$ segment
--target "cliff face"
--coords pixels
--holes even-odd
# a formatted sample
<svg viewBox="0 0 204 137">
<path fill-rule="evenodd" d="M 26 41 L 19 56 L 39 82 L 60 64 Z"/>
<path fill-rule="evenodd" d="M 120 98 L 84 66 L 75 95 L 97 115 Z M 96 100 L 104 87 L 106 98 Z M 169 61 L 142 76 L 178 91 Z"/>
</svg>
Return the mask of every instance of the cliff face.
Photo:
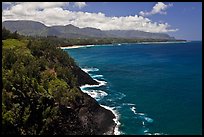
<svg viewBox="0 0 204 137">
<path fill-rule="evenodd" d="M 57 103 L 53 100 L 45 99 L 44 101 L 50 108 L 54 112 L 50 112 L 46 118 L 47 119 L 43 119 L 43 114 L 47 109 L 36 110 L 30 114 L 29 118 L 26 123 L 26 124 L 21 127 L 18 125 L 14 125 L 6 123 L 2 127 L 2 134 L 7 135 L 15 134 L 18 135 L 104 135 L 102 134 L 110 135 L 114 135 L 114 129 L 116 125 L 113 120 L 115 117 L 112 112 L 100 106 L 95 100 L 85 93 L 80 92 L 81 97 L 76 99 L 76 102 L 73 102 L 68 105 L 60 104 Z"/>
<path fill-rule="evenodd" d="M 77 78 L 79 86 L 81 86 L 87 84 L 91 85 L 95 85 L 99 84 L 99 83 L 91 78 L 87 73 L 80 69 L 82 68 L 79 67 L 77 65 L 73 71 L 75 75 Z"/>
<path fill-rule="evenodd" d="M 65 52 L 49 45 L 46 40 L 42 41 L 36 40 L 30 41 L 24 38 L 22 40 L 18 39 L 6 39 L 1 42 L 3 43 L 2 50 L 2 78 L 3 82 L 2 97 L 2 134 L 38 135 L 90 135 L 113 134 L 113 130 L 115 126 L 113 119 L 115 117 L 112 112 L 100 106 L 96 100 L 92 98 L 87 94 L 82 92 L 79 87 L 80 85 L 89 84 L 98 84 L 90 76 L 79 68 L 71 57 Z"/>
<path fill-rule="evenodd" d="M 82 97 L 78 99 L 75 103 L 71 104 L 71 107 L 62 105 L 58 106 L 60 111 L 59 118 L 54 120 L 45 128 L 41 131 L 44 134 L 55 135 L 53 134 L 60 135 L 96 135 L 109 134 L 113 134 L 113 132 L 109 132 L 109 131 L 113 131 L 115 124 L 113 120 L 114 116 L 109 110 L 107 110 L 99 105 L 95 100 L 86 94 L 81 92 L 82 96 Z"/>
</svg>

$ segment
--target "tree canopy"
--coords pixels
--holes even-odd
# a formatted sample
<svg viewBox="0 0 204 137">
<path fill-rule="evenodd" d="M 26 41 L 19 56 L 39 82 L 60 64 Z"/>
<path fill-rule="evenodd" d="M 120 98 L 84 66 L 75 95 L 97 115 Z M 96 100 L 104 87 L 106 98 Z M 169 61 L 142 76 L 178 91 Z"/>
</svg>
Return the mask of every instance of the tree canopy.
<svg viewBox="0 0 204 137">
<path fill-rule="evenodd" d="M 4 28 L 2 30 L 2 79 L 3 83 L 2 96 L 2 134 L 21 134 L 25 135 L 38 134 L 52 134 L 52 130 L 51 125 L 56 125 L 52 123 L 60 117 L 61 119 L 61 113 L 60 107 L 65 106 L 69 106 L 76 102 L 76 98 L 81 97 L 81 92 L 79 90 L 76 76 L 74 74 L 73 70 L 76 66 L 76 64 L 72 58 L 68 54 L 54 46 L 50 46 L 50 41 L 45 40 L 41 39 L 28 39 L 30 38 L 20 36 L 17 32 L 12 33 Z"/>
</svg>

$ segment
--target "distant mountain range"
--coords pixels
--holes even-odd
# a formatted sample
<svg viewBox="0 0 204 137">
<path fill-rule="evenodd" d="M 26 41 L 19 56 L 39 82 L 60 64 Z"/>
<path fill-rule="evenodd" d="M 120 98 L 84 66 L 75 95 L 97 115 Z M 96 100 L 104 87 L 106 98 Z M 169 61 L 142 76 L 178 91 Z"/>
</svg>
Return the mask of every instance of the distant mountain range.
<svg viewBox="0 0 204 137">
<path fill-rule="evenodd" d="M 87 27 L 85 28 L 81 28 L 74 26 L 70 24 L 65 26 L 53 26 L 49 27 L 39 22 L 33 21 L 23 20 L 20 20 L 16 21 L 5 21 L 2 23 L 2 27 L 4 27 L 12 32 L 17 31 L 18 31 L 19 34 L 31 36 L 55 36 L 65 38 L 129 38 L 148 39 L 160 39 L 171 40 L 175 40 L 175 38 L 163 33 L 153 33 L 140 31 L 134 30 L 113 30 L 103 31 L 99 29 Z"/>
</svg>

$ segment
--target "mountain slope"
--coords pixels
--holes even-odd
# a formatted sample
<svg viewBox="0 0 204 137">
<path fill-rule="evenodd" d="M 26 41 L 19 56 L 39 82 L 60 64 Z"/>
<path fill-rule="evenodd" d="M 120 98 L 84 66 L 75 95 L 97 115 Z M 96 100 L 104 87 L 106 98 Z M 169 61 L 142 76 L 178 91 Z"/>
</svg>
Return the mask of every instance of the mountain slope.
<svg viewBox="0 0 204 137">
<path fill-rule="evenodd" d="M 87 94 L 82 92 L 79 87 L 80 86 L 86 84 L 99 84 L 86 73 L 79 68 L 71 57 L 64 51 L 53 46 L 50 46 L 48 39 L 44 38 L 41 40 L 35 38 L 31 40 L 22 36 L 18 39 L 15 39 L 11 34 L 7 35 L 4 35 L 8 33 L 3 28 L 1 33 L 5 36 L 2 42 L 2 134 L 7 135 L 92 135 L 113 134 L 112 132 L 115 126 L 115 122 L 113 121 L 114 115 L 112 112 L 100 106 L 98 102 Z"/>
<path fill-rule="evenodd" d="M 85 28 L 79 28 L 70 24 L 65 26 L 54 26 L 48 27 L 41 23 L 40 22 L 32 21 L 18 20 L 20 21 L 5 21 L 2 23 L 2 27 L 4 27 L 13 32 L 17 30 L 20 34 L 24 35 L 37 36 L 56 36 L 64 38 L 126 38 L 130 39 L 130 38 L 157 39 L 173 40 L 176 38 L 172 37 L 171 38 L 168 34 L 158 33 L 152 33 L 134 30 L 115 30 L 103 31 L 99 29 L 87 27 Z"/>
<path fill-rule="evenodd" d="M 161 33 L 152 33 L 140 31 L 134 30 L 108 30 L 110 31 L 105 31 L 109 36 L 113 35 L 117 37 L 126 38 L 142 38 L 157 39 L 164 39 L 173 40 L 174 38 L 175 37 L 171 37 L 167 34 Z"/>
</svg>

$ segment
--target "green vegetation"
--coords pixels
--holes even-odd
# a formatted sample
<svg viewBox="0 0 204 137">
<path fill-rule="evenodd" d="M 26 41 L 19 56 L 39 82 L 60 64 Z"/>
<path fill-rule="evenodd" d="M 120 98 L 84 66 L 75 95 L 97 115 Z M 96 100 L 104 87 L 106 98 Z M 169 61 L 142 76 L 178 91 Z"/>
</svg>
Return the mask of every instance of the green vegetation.
<svg viewBox="0 0 204 137">
<path fill-rule="evenodd" d="M 7 40 L 3 40 L 4 46 L 4 48 L 13 48 L 17 47 L 18 48 L 22 47 L 23 48 L 27 42 L 26 41 L 22 41 L 15 39 L 5 39 Z"/>
<path fill-rule="evenodd" d="M 51 36 L 45 37 L 39 37 L 35 36 L 37 37 L 26 37 L 29 39 L 37 40 L 41 41 L 45 41 L 49 42 L 50 47 L 51 46 L 60 47 L 72 46 L 77 45 L 93 45 L 110 44 L 127 43 L 131 43 L 148 42 L 163 42 L 172 41 L 170 40 L 152 39 L 138 39 L 140 38 L 135 39 L 117 38 L 60 38 Z M 181 40 L 171 40 L 174 41 L 183 41 Z"/>
<path fill-rule="evenodd" d="M 79 87 L 80 85 L 89 84 L 99 84 L 90 77 L 90 76 L 79 68 L 73 59 L 64 51 L 57 47 L 77 45 L 98 44 L 130 43 L 149 41 L 164 41 L 166 40 L 146 39 L 136 39 L 114 38 L 59 38 L 54 36 L 42 37 L 37 36 L 33 37 L 20 35 L 16 32 L 12 33 L 4 28 L 2 28 L 2 81 L 3 85 L 2 92 L 2 134 L 37 135 L 87 135 L 102 134 L 106 132 L 115 124 L 113 120 L 114 116 L 111 111 L 105 109 L 100 106 L 97 101 L 81 91 Z M 103 126 L 108 124 L 108 126 Z"/>
<path fill-rule="evenodd" d="M 69 39 L 65 39 L 61 38 L 64 43 L 61 44 L 64 44 L 60 46 L 65 46 L 82 45 L 92 45 L 109 44 L 126 43 L 130 43 L 147 42 L 162 42 L 171 41 L 169 40 L 153 39 L 143 39 L 145 38 L 139 39 L 140 38 L 135 39 L 131 38 L 133 39 L 121 38 L 81 38 Z"/>
<path fill-rule="evenodd" d="M 62 113 L 60 108 L 63 106 L 72 106 L 77 103 L 77 99 L 83 95 L 78 87 L 79 83 L 74 71 L 77 67 L 73 59 L 66 53 L 60 49 L 58 49 L 54 46 L 51 46 L 51 42 L 46 39 L 24 37 L 19 35 L 16 33 L 13 34 L 2 28 L 2 65 L 2 79 L 3 83 L 2 96 L 2 134 L 20 134 L 24 135 L 45 134 L 55 134 L 53 128 L 56 127 L 56 122 L 59 118 L 63 121 Z M 71 119 L 70 122 L 74 123 Z M 60 133 L 60 129 L 57 129 Z"/>
<path fill-rule="evenodd" d="M 113 39 L 117 38 L 118 40 L 120 39 L 124 39 L 128 40 L 130 38 L 138 40 L 142 40 L 145 41 L 146 39 L 159 40 L 175 40 L 175 38 L 163 33 L 153 33 L 135 30 L 102 30 L 90 27 L 82 28 L 77 27 L 71 24 L 64 26 L 59 26 L 61 25 L 56 26 L 52 26 L 48 27 L 43 24 L 39 22 L 29 20 L 26 20 L 22 21 L 6 21 L 2 22 L 2 26 L 6 27 L 8 29 L 13 32 L 17 30 L 20 34 L 28 36 L 56 36 L 62 38 L 67 38 L 72 39 L 70 38 L 77 39 L 79 38 L 84 39 L 97 39 L 101 40 L 106 39 Z"/>
<path fill-rule="evenodd" d="M 18 31 L 16 31 L 12 33 L 8 30 L 4 29 L 6 28 L 4 26 L 2 29 L 2 40 L 9 39 L 7 38 L 12 38 L 16 39 L 20 38 L 20 35 L 16 32 Z"/>
</svg>

